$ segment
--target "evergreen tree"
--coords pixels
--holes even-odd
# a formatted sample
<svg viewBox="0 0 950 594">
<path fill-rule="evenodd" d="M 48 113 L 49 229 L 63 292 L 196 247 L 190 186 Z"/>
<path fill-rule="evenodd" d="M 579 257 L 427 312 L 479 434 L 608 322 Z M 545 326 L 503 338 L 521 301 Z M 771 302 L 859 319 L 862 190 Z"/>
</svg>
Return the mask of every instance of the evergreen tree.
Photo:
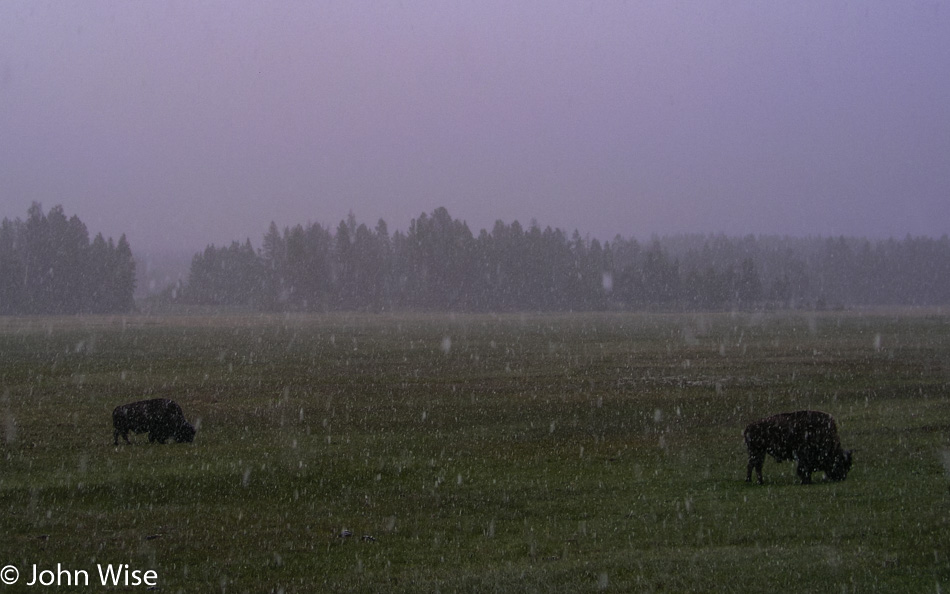
<svg viewBox="0 0 950 594">
<path fill-rule="evenodd" d="M 262 280 L 263 286 L 261 291 L 262 307 L 272 310 L 279 309 L 288 299 L 286 275 L 288 263 L 286 242 L 275 222 L 272 221 L 263 239 L 261 256 L 262 264 Z"/>
<path fill-rule="evenodd" d="M 99 234 L 91 245 L 87 228 L 77 215 L 67 218 L 61 205 L 44 214 L 41 204 L 35 202 L 29 207 L 26 221 L 3 221 L 0 225 L 0 314 L 66 314 L 124 312 L 134 309 L 135 265 L 129 244 L 123 235 L 118 247 L 108 243 Z"/>
<path fill-rule="evenodd" d="M 110 296 L 113 290 L 111 285 L 112 279 L 111 269 L 112 249 L 99 232 L 94 239 L 88 250 L 89 262 L 86 272 L 87 291 L 85 295 L 86 299 L 83 310 L 93 313 L 107 313 L 110 309 Z"/>
<path fill-rule="evenodd" d="M 617 237 L 607 244 L 575 233 L 569 238 L 562 230 L 497 221 L 490 232 L 482 229 L 476 239 L 464 221 L 452 219 L 447 210 L 442 207 L 411 220 L 408 231 L 392 233 L 381 219 L 373 231 L 351 214 L 332 231 L 319 225 L 296 226 L 281 233 L 273 222 L 266 233 L 261 252 L 255 255 L 249 241 L 195 256 L 188 292 L 196 302 L 233 303 L 270 309 L 381 309 L 388 308 L 497 311 L 601 310 L 614 308 L 707 309 L 778 307 L 811 307 L 823 302 L 842 306 L 868 304 L 950 304 L 950 239 L 915 238 L 874 242 L 845 238 L 730 237 L 693 235 L 656 239 L 645 250 L 636 240 Z M 0 267 L 19 280 L 2 286 L 0 308 L 8 308 L 23 295 L 47 295 L 49 286 L 71 282 L 66 275 L 50 276 L 46 244 L 20 241 L 16 223 L 0 228 Z M 82 244 L 81 233 L 53 233 L 63 221 L 52 224 L 31 210 L 31 218 L 21 226 L 35 231 L 35 238 L 52 235 L 72 237 L 66 245 Z M 98 237 L 88 251 L 95 254 L 103 250 Z"/>
<path fill-rule="evenodd" d="M 748 309 L 752 308 L 762 300 L 762 285 L 754 264 L 751 259 L 747 258 L 742 263 L 740 272 L 737 278 L 735 291 L 737 307 Z"/>
<path fill-rule="evenodd" d="M 113 254 L 112 265 L 112 274 L 110 311 L 125 312 L 134 310 L 134 293 L 136 285 L 136 266 L 131 247 L 126 238 L 125 234 L 122 234 Z"/>
<path fill-rule="evenodd" d="M 25 288 L 24 284 L 25 268 L 19 249 L 18 242 L 22 233 L 22 223 L 4 219 L 0 225 L 0 315 L 11 315 L 25 311 L 24 302 Z"/>
</svg>

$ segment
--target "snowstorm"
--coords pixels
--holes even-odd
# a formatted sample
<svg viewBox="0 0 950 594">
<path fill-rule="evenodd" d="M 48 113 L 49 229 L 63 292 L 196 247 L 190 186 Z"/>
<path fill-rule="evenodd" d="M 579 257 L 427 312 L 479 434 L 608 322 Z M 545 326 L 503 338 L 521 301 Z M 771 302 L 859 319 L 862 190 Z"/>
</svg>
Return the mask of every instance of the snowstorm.
<svg viewBox="0 0 950 594">
<path fill-rule="evenodd" d="M 0 588 L 43 591 L 296 592 L 944 592 L 950 587 L 950 136 L 950 10 L 940 2 L 470 2 L 93 2 L 0 2 Z"/>
</svg>

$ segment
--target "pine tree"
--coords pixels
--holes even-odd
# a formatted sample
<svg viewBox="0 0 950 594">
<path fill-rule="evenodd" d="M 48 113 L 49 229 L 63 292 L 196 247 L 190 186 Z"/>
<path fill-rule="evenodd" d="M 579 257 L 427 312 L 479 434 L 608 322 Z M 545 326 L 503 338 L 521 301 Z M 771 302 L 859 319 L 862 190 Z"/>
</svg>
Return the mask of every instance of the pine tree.
<svg viewBox="0 0 950 594">
<path fill-rule="evenodd" d="M 120 312 L 128 312 L 134 310 L 134 294 L 136 283 L 136 266 L 133 255 L 125 234 L 122 234 L 114 252 L 112 269 L 113 279 L 113 290 L 111 302 L 111 311 Z"/>
</svg>

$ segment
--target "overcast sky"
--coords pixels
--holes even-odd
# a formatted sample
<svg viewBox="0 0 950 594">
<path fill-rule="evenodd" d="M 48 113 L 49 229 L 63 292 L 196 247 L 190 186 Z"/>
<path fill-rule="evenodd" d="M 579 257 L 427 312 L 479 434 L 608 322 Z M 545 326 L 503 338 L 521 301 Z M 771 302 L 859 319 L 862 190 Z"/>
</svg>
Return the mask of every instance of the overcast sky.
<svg viewBox="0 0 950 594">
<path fill-rule="evenodd" d="M 382 217 L 392 229 L 406 229 L 410 220 L 443 205 L 476 233 L 498 219 L 563 228 L 602 239 L 682 233 L 896 236 L 950 234 L 950 5 L 943 2 L 846 1 L 596 1 L 520 0 L 261 2 L 48 2 L 0 1 L 0 218 L 24 218 L 32 200 L 79 216 L 93 233 L 126 234 L 135 250 L 190 249 L 249 238 L 257 247 L 269 224 L 322 223 L 332 228 L 351 211 L 371 227 Z"/>
</svg>

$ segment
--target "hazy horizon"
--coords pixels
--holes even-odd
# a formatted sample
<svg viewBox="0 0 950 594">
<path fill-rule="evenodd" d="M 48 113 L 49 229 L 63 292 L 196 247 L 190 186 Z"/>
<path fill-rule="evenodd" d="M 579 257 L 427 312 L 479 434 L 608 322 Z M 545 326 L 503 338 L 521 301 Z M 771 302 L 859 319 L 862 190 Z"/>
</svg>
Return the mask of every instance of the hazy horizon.
<svg viewBox="0 0 950 594">
<path fill-rule="evenodd" d="M 81 3 L 0 3 L 0 214 L 0 218 L 24 218 L 31 201 L 78 215 L 93 234 L 126 235 L 136 253 L 188 251 L 250 239 L 257 247 L 271 220 L 281 227 L 317 222 L 332 228 L 350 212 L 371 227 L 382 217 L 393 231 L 442 205 L 477 232 L 498 220 L 555 227 L 605 240 L 683 234 L 894 237 L 950 234 L 950 19 L 941 3 L 894 4 L 889 2 L 764 4 L 753 2 L 447 2 L 262 4 L 238 2 L 144 4 L 94 1 Z"/>
</svg>

